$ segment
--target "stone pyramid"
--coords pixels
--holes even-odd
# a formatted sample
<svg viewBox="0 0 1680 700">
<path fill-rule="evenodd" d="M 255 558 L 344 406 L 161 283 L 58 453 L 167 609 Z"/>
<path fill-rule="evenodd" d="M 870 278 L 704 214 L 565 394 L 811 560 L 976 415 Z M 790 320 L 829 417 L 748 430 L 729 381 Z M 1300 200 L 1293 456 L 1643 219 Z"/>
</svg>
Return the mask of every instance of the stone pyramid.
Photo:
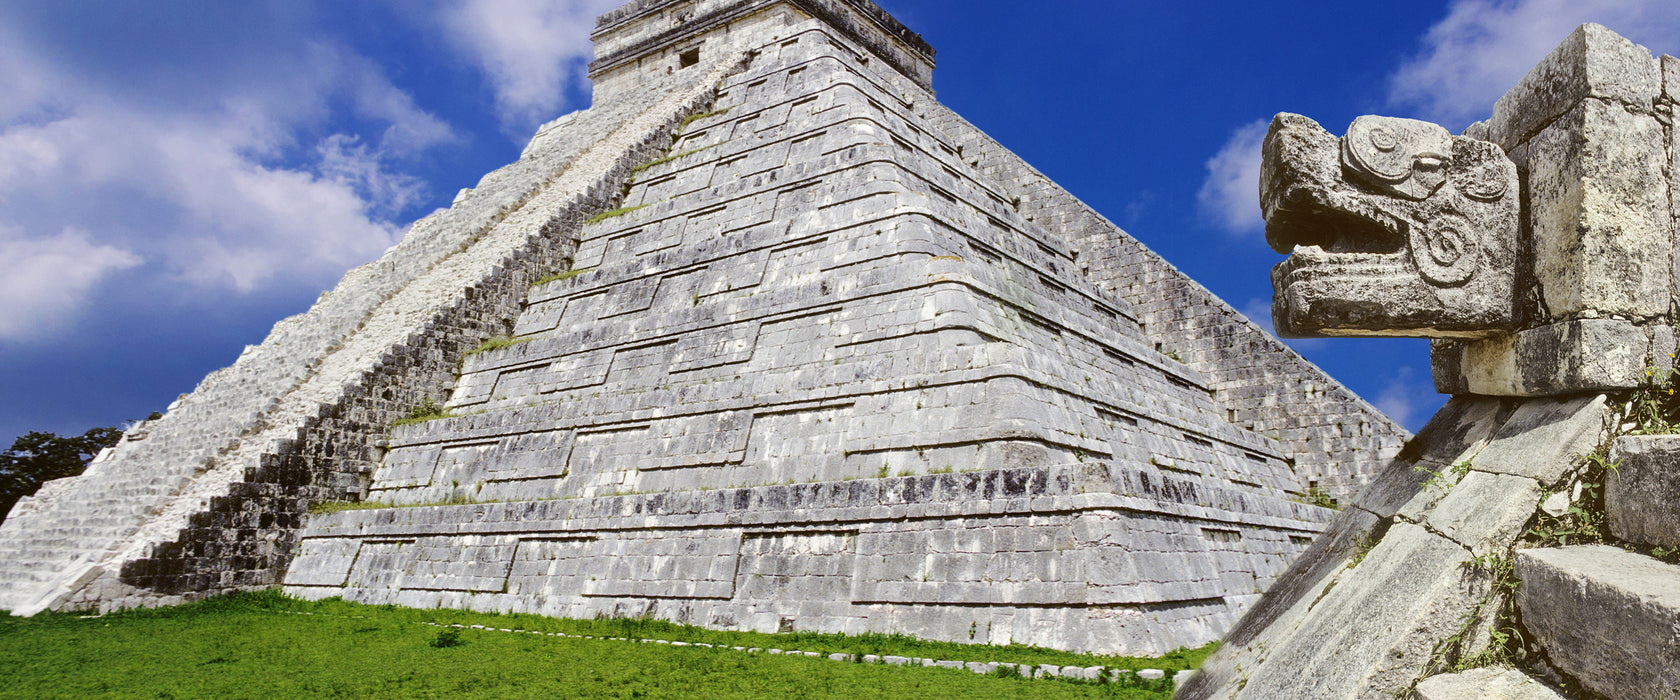
<svg viewBox="0 0 1680 700">
<path fill-rule="evenodd" d="M 353 271 L 336 289 L 95 464 L 86 476 L 51 485 L 0 526 L 0 606 L 19 611 L 151 604 L 277 583 L 298 596 L 579 616 L 646 615 L 723 628 L 904 632 L 945 640 L 1028 643 L 1091 651 L 1158 652 L 1215 639 L 1321 529 L 1331 511 L 1301 502 L 1310 487 L 1348 494 L 1400 446 L 1403 431 L 932 98 L 932 48 L 867 0 L 639 0 L 601 17 L 596 28 L 595 106 L 543 126 L 522 157 L 426 220 L 380 261 Z M 401 421 L 416 405 L 442 410 Z"/>
</svg>

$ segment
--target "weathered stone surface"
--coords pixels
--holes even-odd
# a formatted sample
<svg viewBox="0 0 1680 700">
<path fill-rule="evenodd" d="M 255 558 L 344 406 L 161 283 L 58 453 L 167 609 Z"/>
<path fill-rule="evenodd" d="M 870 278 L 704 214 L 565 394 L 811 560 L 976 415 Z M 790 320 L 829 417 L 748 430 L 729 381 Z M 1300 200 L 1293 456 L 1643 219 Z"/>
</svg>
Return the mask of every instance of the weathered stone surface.
<svg viewBox="0 0 1680 700">
<path fill-rule="evenodd" d="M 1475 470 L 1530 478 L 1544 485 L 1553 484 L 1605 440 L 1608 429 L 1607 396 L 1600 394 L 1568 398 L 1531 400 L 1522 403 L 1500 427 L 1488 444 L 1472 461 Z"/>
<path fill-rule="evenodd" d="M 472 498 L 511 504 L 399 509 L 396 515 L 335 514 L 313 520 L 288 591 L 410 605 L 461 605 L 574 616 L 650 615 L 734 629 L 904 632 L 943 640 L 1033 644 L 1118 653 L 1160 652 L 1213 640 L 1312 539 L 1329 513 L 1282 497 L 1306 490 L 1275 442 L 1244 429 L 1210 395 L 1206 378 L 1153 342 L 1127 305 L 1080 275 L 1067 241 L 1014 208 L 997 184 L 953 148 L 940 122 L 908 109 L 929 96 L 891 71 L 861 59 L 847 35 L 812 19 L 731 32 L 763 41 L 751 67 L 721 83 L 715 112 L 688 123 L 667 156 L 650 159 L 628 184 L 621 212 L 581 225 L 573 275 L 533 287 L 512 332 L 523 342 L 468 357 L 447 407 L 463 415 L 397 428 L 369 488 L 371 498 L 400 506 Z M 1365 436 L 1386 431 L 1355 408 L 1311 418 L 1344 417 Z M 315 541 L 356 540 L 354 559 Z M 1256 393 L 1231 405 L 1270 402 Z M 501 541 L 473 538 L 493 527 Z"/>
<path fill-rule="evenodd" d="M 1563 113 L 1529 142 L 1525 200 L 1531 209 L 1527 217 L 1532 233 L 1534 270 L 1546 309 L 1554 320 L 1598 316 L 1645 319 L 1669 312 L 1672 242 L 1667 175 L 1667 140 L 1663 125 L 1650 113 L 1631 112 L 1622 103 L 1588 98 Z"/>
<path fill-rule="evenodd" d="M 1448 133 L 1439 126 L 1414 120 L 1368 116 L 1358 118 L 1339 141 L 1305 116 L 1281 114 L 1274 119 L 1264 145 L 1261 178 L 1261 206 L 1267 222 L 1267 241 L 1276 251 L 1293 254 L 1273 270 L 1275 327 L 1284 338 L 1330 335 L 1409 335 L 1427 337 L 1481 337 L 1516 326 L 1517 231 L 1520 204 L 1516 166 L 1494 144 Z"/>
<path fill-rule="evenodd" d="M 1271 628 L 1293 628 L 1308 614 L 1352 559 L 1365 553 L 1382 537 L 1389 523 L 1359 508 L 1348 508 L 1337 516 L 1313 543 L 1267 591 L 1261 599 L 1225 636 L 1225 645 L 1251 645 Z"/>
<path fill-rule="evenodd" d="M 1281 333 L 1304 335 L 1409 335 L 1435 337 L 1433 369 L 1442 392 L 1508 396 L 1551 396 L 1637 387 L 1648 367 L 1665 365 L 1674 344 L 1672 333 L 1655 331 L 1672 306 L 1677 266 L 1672 239 L 1676 190 L 1668 182 L 1673 163 L 1672 99 L 1664 96 L 1664 74 L 1647 50 L 1591 23 L 1580 28 L 1495 106 L 1493 118 L 1454 138 L 1434 124 L 1382 117 L 1359 117 L 1339 141 L 1302 116 L 1277 116 L 1264 148 L 1261 189 L 1269 241 L 1277 251 L 1294 253 L 1273 270 L 1275 323 Z M 1523 169 L 1521 197 L 1517 197 L 1514 161 Z M 1472 138 L 1485 135 L 1500 146 Z"/>
<path fill-rule="evenodd" d="M 1450 484 L 1439 480 L 1451 478 L 1452 466 L 1469 461 L 1484 448 L 1503 418 L 1513 409 L 1500 399 L 1472 397 L 1453 397 L 1429 422 L 1407 446 L 1352 502 L 1360 508 L 1383 518 L 1403 512 L 1416 521 L 1450 490 Z"/>
<path fill-rule="evenodd" d="M 1378 698 L 1409 686 L 1428 658 L 1436 641 L 1458 629 L 1462 617 L 1487 590 L 1487 582 L 1461 566 L 1470 554 L 1461 546 L 1406 522 L 1393 526 L 1357 566 L 1335 574 L 1334 586 L 1325 591 L 1308 616 L 1244 646 L 1246 664 L 1207 668 L 1187 685 L 1179 697 L 1314 698 Z"/>
<path fill-rule="evenodd" d="M 1427 522 L 1430 527 L 1467 548 L 1475 555 L 1494 554 L 1505 551 L 1524 530 L 1540 500 L 1541 490 L 1539 483 L 1530 478 L 1471 470 L 1451 489 L 1451 493 L 1440 501 L 1428 516 Z"/>
<path fill-rule="evenodd" d="M 1551 398 L 1472 399 L 1458 395 L 1326 532 L 1362 531 L 1375 545 L 1348 570 L 1296 565 L 1276 583 L 1179 694 L 1180 698 L 1379 698 L 1563 697 L 1516 671 L 1483 670 L 1424 678 L 1460 662 L 1477 660 L 1513 627 L 1524 641 L 1515 661 L 1578 680 L 1597 697 L 1636 698 L 1675 696 L 1680 675 L 1680 568 L 1610 546 L 1515 550 L 1538 511 L 1578 526 L 1576 509 L 1596 506 L 1585 484 L 1593 455 L 1627 418 L 1612 413 L 1605 390 L 1634 388 L 1674 366 L 1671 191 L 1672 98 L 1658 95 L 1657 65 L 1644 50 L 1594 24 L 1580 29 L 1499 103 L 1491 120 L 1471 126 L 1465 134 L 1498 140 L 1523 172 L 1522 225 L 1506 233 L 1534 256 L 1518 259 L 1520 311 L 1510 327 L 1461 328 L 1457 339 L 1401 317 L 1417 300 L 1404 294 L 1369 294 L 1374 309 L 1360 309 L 1367 334 L 1432 335 L 1437 388 L 1458 394 Z M 1396 199 L 1428 197 L 1434 182 L 1383 182 L 1403 174 L 1387 162 L 1344 151 L 1341 164 L 1323 156 L 1330 138 L 1282 114 L 1267 146 L 1267 169 L 1283 172 L 1282 182 L 1329 182 L 1338 172 Z M 1659 485 L 1639 468 L 1615 476 L 1621 493 L 1608 506 L 1673 532 L 1672 480 Z M 1336 306 L 1318 310 L 1274 271 L 1277 309 L 1302 311 L 1309 323 L 1338 323 L 1351 314 Z M 1261 183 L 1268 220 L 1286 227 L 1355 207 L 1313 202 L 1306 217 L 1273 206 L 1275 185 Z M 1440 150 L 1441 134 L 1423 126 L 1400 123 L 1392 152 Z M 1514 556 L 1520 583 L 1519 615 L 1503 613 L 1507 585 L 1491 586 L 1502 560 Z M 1654 447 L 1628 447 L 1631 462 L 1672 463 L 1679 454 L 1647 459 Z"/>
<path fill-rule="evenodd" d="M 1544 325 L 1477 341 L 1436 341 L 1432 360 L 1437 391 L 1502 396 L 1544 396 L 1592 391 L 1635 388 L 1647 380 L 1646 370 L 1673 350 L 1672 336 L 1658 341 L 1652 330 L 1621 319 L 1577 319 Z"/>
<path fill-rule="evenodd" d="M 1490 610 L 1482 601 L 1490 591 L 1486 569 L 1469 564 L 1474 557 L 1510 550 L 1537 508 L 1542 476 L 1551 484 L 1582 464 L 1583 447 L 1596 444 L 1606 416 L 1602 395 L 1564 399 L 1526 400 L 1457 397 L 1407 447 L 1384 475 L 1328 528 L 1326 532 L 1233 629 L 1222 646 L 1178 695 L 1182 698 L 1378 698 L 1407 688 L 1426 671 L 1426 663 L 1448 638 L 1458 639 L 1458 654 L 1472 653 L 1487 642 Z M 1408 461 L 1422 455 L 1450 455 L 1461 468 L 1428 461 Z M 1381 508 L 1382 518 L 1363 509 L 1365 505 Z M 1352 541 L 1347 551 L 1337 545 Z"/>
<path fill-rule="evenodd" d="M 1663 88 L 1657 65 L 1648 50 L 1597 24 L 1589 23 L 1580 26 L 1509 91 L 1495 103 L 1488 127 L 1490 139 L 1508 150 L 1513 149 L 1543 127 L 1587 98 L 1649 106 Z"/>
<path fill-rule="evenodd" d="M 1545 648 L 1548 661 L 1558 670 L 1603 696 L 1629 700 L 1653 700 L 1680 696 L 1680 567 L 1611 546 L 1592 545 L 1518 551 L 1515 567 L 1522 584 L 1518 598 L 1524 625 Z"/>
<path fill-rule="evenodd" d="M 1659 58 L 1663 79 L 1663 94 L 1669 101 L 1680 101 L 1680 58 L 1665 54 Z"/>
<path fill-rule="evenodd" d="M 1515 669 L 1490 667 L 1469 670 L 1459 673 L 1434 676 L 1421 682 L 1416 689 L 1416 700 L 1567 700 L 1566 696 L 1561 694 L 1546 684 Z"/>
<path fill-rule="evenodd" d="M 1680 436 L 1668 435 L 1622 436 L 1613 443 L 1610 461 L 1618 467 L 1606 476 L 1605 505 L 1611 532 L 1618 539 L 1643 544 L 1680 547 Z"/>
<path fill-rule="evenodd" d="M 280 324 L 272 337 L 117 451 L 119 465 L 46 490 L 0 533 L 0 581 L 49 607 L 114 607 L 284 582 L 294 592 L 406 604 L 698 618 L 705 625 L 758 629 L 893 630 L 968 641 L 1024 640 L 1109 651 L 1161 651 L 1214 638 L 1319 530 L 1328 512 L 1288 500 L 1314 486 L 1345 495 L 1397 447 L 1405 432 L 1145 249 L 932 99 L 932 48 L 867 0 L 705 0 L 677 9 L 673 0 L 639 0 L 604 16 L 596 28 L 595 107 L 544 124 L 515 165 L 487 176 L 378 263 L 355 272 L 307 316 Z M 397 506 L 484 500 L 489 504 L 306 518 L 309 502 L 366 498 Z M 122 525 L 80 539 L 64 553 L 55 539 L 96 509 Z M 457 415 L 389 430 L 390 422 L 427 399 Z M 521 341 L 501 349 L 467 352 L 492 334 Z"/>
<path fill-rule="evenodd" d="M 1359 491 L 1373 473 L 1385 466 L 1404 442 L 1404 432 L 1366 402 L 1289 349 L 1283 343 L 1107 219 L 935 100 L 916 101 L 916 112 L 944 134 L 971 165 L 998 185 L 1020 215 L 1064 236 L 1077 253 L 1075 263 L 1083 277 L 1130 306 L 1130 312 L 1158 346 L 1202 374 L 1217 403 L 1232 422 L 1269 437 L 1294 458 L 1294 471 L 1309 485 L 1344 501 Z"/>
<path fill-rule="evenodd" d="M 669 142 L 670 127 L 712 100 L 711 85 L 741 57 L 721 55 L 701 69 L 664 81 L 637 95 L 602 103 L 571 122 L 565 139 L 489 175 L 454 208 L 422 220 L 380 260 L 355 269 L 305 313 L 279 322 L 263 344 L 250 348 L 230 367 L 213 373 L 158 420 L 137 425 L 100 465 L 75 478 L 53 482 L 0 528 L 0 607 L 21 613 L 64 607 L 108 609 L 179 602 L 184 596 L 272 586 L 286 567 L 309 502 L 359 496 L 373 447 L 394 420 L 426 397 L 442 397 L 463 353 L 514 317 L 528 282 L 561 266 L 572 242 L 554 234 L 604 209 L 634 165 Z M 127 582 L 121 595 L 77 589 L 91 568 Z"/>
</svg>

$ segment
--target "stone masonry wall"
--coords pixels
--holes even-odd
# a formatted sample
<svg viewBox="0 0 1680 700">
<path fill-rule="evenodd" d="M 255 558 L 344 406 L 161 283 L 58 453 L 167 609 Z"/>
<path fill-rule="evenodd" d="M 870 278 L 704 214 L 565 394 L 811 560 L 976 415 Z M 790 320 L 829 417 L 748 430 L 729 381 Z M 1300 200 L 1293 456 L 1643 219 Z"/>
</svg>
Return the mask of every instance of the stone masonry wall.
<svg viewBox="0 0 1680 700">
<path fill-rule="evenodd" d="M 1400 448 L 1409 435 L 1407 431 L 1135 239 L 949 109 L 930 99 L 917 105 L 919 112 L 955 141 L 964 160 L 1007 190 L 1022 216 L 1059 235 L 1076 250 L 1080 271 L 1100 287 L 1128 302 L 1145 332 L 1157 341 L 1156 351 L 1170 354 L 1205 375 L 1215 401 L 1225 408 L 1229 422 L 1278 441 L 1283 452 L 1293 455 L 1295 471 L 1308 486 L 1317 486 L 1343 501 L 1359 490 Z"/>
<path fill-rule="evenodd" d="M 569 274 L 532 288 L 513 331 L 518 343 L 468 357 L 448 406 L 455 415 L 395 428 L 368 495 L 391 508 L 327 513 L 312 518 L 284 584 L 295 594 L 417 606 L 446 605 L 573 616 L 642 615 L 725 628 L 900 632 L 959 641 L 1023 642 L 1097 651 L 1152 654 L 1211 641 L 1312 537 L 1328 511 L 1289 499 L 1304 489 L 1274 442 L 1232 425 L 1210 397 L 1203 374 L 1154 350 L 1128 305 L 1078 274 L 1068 245 L 1012 209 L 1007 195 L 975 169 L 913 107 L 932 96 L 868 58 L 831 27 L 812 19 L 763 24 L 753 64 L 722 83 L 715 110 L 684 125 L 670 156 L 638 166 L 616 215 L 585 223 Z"/>
<path fill-rule="evenodd" d="M 346 511 L 312 521 L 285 582 L 286 592 L 308 598 L 339 596 L 362 603 L 530 612 L 563 617 L 645 616 L 713 627 L 762 631 L 895 632 L 957 642 L 1030 644 L 1109 653 L 1161 653 L 1180 646 L 1198 646 L 1224 629 L 1317 531 L 1323 509 L 1148 467 L 1094 462 L 995 471 L 569 499 Z"/>
</svg>

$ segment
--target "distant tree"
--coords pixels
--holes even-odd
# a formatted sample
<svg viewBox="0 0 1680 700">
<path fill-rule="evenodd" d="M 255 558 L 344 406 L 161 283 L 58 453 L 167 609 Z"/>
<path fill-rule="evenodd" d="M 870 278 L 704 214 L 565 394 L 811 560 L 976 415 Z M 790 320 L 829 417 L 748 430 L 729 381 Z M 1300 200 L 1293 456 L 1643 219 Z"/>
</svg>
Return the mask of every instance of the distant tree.
<svg viewBox="0 0 1680 700">
<path fill-rule="evenodd" d="M 90 460 L 104 448 L 114 445 L 122 437 L 122 429 L 114 427 L 101 427 L 88 430 L 83 435 L 67 437 L 45 432 L 30 432 L 16 439 L 10 449 L 0 452 L 0 523 L 20 498 L 34 494 L 45 481 L 82 474 Z"/>
</svg>

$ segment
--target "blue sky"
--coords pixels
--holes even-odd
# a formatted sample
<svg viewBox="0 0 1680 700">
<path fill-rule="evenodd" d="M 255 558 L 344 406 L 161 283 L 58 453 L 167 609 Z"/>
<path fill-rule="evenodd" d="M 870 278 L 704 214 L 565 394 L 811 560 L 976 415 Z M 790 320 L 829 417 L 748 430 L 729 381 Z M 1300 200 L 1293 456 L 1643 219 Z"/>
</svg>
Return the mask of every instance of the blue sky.
<svg viewBox="0 0 1680 700">
<path fill-rule="evenodd" d="M 399 238 L 409 222 L 441 206 L 489 170 L 515 159 L 536 124 L 589 104 L 585 63 L 593 17 L 618 0 L 420 0 L 92 3 L 12 0 L 0 6 L 0 448 L 29 429 L 69 433 L 146 416 L 235 358 L 282 317 L 302 311 L 351 266 L 373 259 Z M 1484 115 L 1497 97 L 1581 21 L 1599 21 L 1658 52 L 1680 53 L 1680 3 L 1555 0 L 1347 3 L 878 0 L 939 51 L 934 83 L 940 99 L 1234 305 L 1267 324 L 1268 269 L 1281 258 L 1263 245 L 1254 189 L 1263 124 L 1278 110 L 1304 113 L 1339 133 L 1358 114 L 1377 113 L 1437 120 L 1455 131 Z M 1431 389 L 1426 344 L 1415 340 L 1314 340 L 1295 344 L 1307 357 L 1410 427 L 1420 426 L 1442 401 Z"/>
</svg>

